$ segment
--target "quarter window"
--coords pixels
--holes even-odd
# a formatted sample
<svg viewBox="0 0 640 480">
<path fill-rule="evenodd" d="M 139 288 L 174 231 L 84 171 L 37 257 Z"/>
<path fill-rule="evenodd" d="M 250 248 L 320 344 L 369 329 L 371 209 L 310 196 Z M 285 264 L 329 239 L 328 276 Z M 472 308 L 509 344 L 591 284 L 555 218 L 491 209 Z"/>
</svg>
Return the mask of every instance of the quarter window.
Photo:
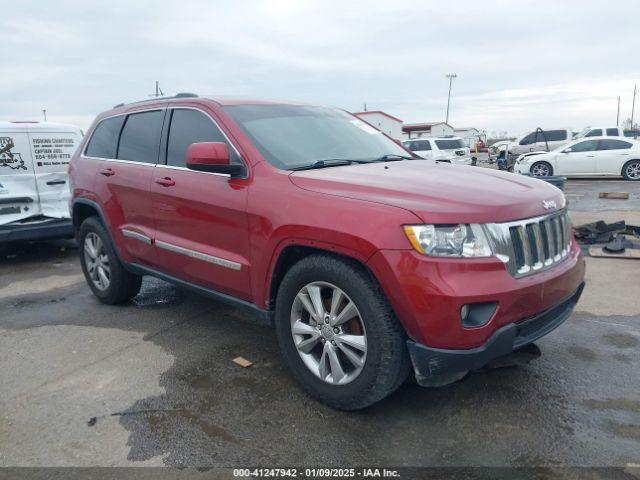
<svg viewBox="0 0 640 480">
<path fill-rule="evenodd" d="M 87 146 L 85 153 L 87 156 L 100 158 L 115 159 L 117 150 L 118 138 L 125 116 L 118 116 L 103 120 L 96 126 Z"/>
<path fill-rule="evenodd" d="M 186 153 L 188 148 L 192 143 L 205 142 L 221 142 L 228 143 L 224 135 L 208 116 L 201 112 L 196 110 L 186 109 L 174 109 L 172 114 L 167 149 L 167 165 L 185 167 L 186 165 Z M 229 150 L 231 163 L 241 163 L 240 159 L 234 149 L 229 145 Z"/>
<path fill-rule="evenodd" d="M 611 150 L 626 149 L 631 148 L 632 144 L 628 142 L 620 140 L 614 139 L 608 139 L 604 140 L 600 140 L 598 150 Z"/>
<path fill-rule="evenodd" d="M 164 112 L 160 110 L 132 114 L 128 115 L 121 134 L 117 155 L 118 159 L 155 164 L 157 161 Z"/>
</svg>

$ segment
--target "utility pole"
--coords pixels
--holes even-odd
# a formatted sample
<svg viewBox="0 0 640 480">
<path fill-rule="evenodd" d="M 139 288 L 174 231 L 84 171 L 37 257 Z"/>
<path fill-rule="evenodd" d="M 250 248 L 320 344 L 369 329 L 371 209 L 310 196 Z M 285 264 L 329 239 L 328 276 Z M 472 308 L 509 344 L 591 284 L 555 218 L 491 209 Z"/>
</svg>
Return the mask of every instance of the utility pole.
<svg viewBox="0 0 640 480">
<path fill-rule="evenodd" d="M 631 121 L 630 129 L 634 130 L 634 123 L 633 125 L 634 117 L 635 103 L 637 86 L 638 85 L 634 86 L 634 91 L 632 104 Z"/>
<path fill-rule="evenodd" d="M 156 97 L 164 96 L 164 94 L 160 87 L 159 88 L 159 83 L 156 79 L 155 84 L 155 94 L 152 94 L 149 96 L 158 98 Z"/>
<path fill-rule="evenodd" d="M 450 101 L 452 84 L 452 80 L 458 76 L 455 74 L 447 74 L 446 76 L 449 80 L 449 87 L 447 105 L 446 118 L 446 122 L 444 123 L 448 123 L 449 119 Z"/>
<path fill-rule="evenodd" d="M 44 119 L 44 122 L 48 121 L 47 120 L 46 108 L 43 108 L 42 111 Z"/>
<path fill-rule="evenodd" d="M 366 113 L 367 109 L 367 105 L 365 102 L 363 106 L 364 106 L 363 112 L 364 110 Z"/>
<path fill-rule="evenodd" d="M 619 126 L 619 122 L 620 106 L 620 99 L 621 97 L 619 95 L 618 100 L 617 115 L 616 126 Z"/>
</svg>

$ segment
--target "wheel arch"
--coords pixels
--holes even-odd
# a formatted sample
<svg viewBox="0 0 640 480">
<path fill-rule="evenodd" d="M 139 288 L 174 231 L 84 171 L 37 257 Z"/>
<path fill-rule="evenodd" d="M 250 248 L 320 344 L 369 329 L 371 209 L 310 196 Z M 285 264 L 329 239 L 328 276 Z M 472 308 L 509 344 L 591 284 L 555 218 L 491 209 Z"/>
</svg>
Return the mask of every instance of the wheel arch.
<svg viewBox="0 0 640 480">
<path fill-rule="evenodd" d="M 97 217 L 104 227 L 115 252 L 119 260 L 128 268 L 128 265 L 123 260 L 117 245 L 114 240 L 109 225 L 102 209 L 98 203 L 92 200 L 84 198 L 78 198 L 73 201 L 71 211 L 74 230 L 76 238 L 80 227 L 83 221 L 93 216 Z"/>
<path fill-rule="evenodd" d="M 376 277 L 366 264 L 367 258 L 357 252 L 351 251 L 336 245 L 314 241 L 296 240 L 291 240 L 284 243 L 273 256 L 265 283 L 265 302 L 269 310 L 275 309 L 275 304 L 279 288 L 282 280 L 291 267 L 304 258 L 316 254 L 324 254 L 341 260 L 347 262 L 360 269 L 368 275 L 374 280 L 379 283 Z"/>
<path fill-rule="evenodd" d="M 640 155 L 639 157 L 630 159 L 624 162 L 623 162 L 620 172 L 624 179 L 625 178 L 626 178 L 625 174 L 625 170 L 630 163 L 640 161 Z"/>
</svg>

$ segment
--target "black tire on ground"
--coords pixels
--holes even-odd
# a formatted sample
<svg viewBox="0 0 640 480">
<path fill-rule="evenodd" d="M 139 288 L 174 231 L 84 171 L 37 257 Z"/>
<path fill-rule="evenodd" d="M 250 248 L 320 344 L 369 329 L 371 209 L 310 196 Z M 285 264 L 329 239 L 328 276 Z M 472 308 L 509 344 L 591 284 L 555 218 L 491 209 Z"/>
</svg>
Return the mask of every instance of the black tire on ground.
<svg viewBox="0 0 640 480">
<path fill-rule="evenodd" d="M 108 304 L 118 304 L 126 302 L 137 295 L 141 287 L 142 277 L 131 273 L 126 270 L 118 258 L 106 229 L 97 217 L 88 217 L 81 225 L 78 234 L 80 261 L 85 278 L 94 295 L 103 303 Z M 97 235 L 102 242 L 107 257 L 110 271 L 110 279 L 108 287 L 102 290 L 96 286 L 90 276 L 86 261 L 85 250 L 85 238 L 92 233 Z"/>
<path fill-rule="evenodd" d="M 636 181 L 640 181 L 640 159 L 634 159 L 626 162 L 622 169 L 622 175 L 625 180 Z"/>
<path fill-rule="evenodd" d="M 294 378 L 306 392 L 318 400 L 334 408 L 344 410 L 355 410 L 364 408 L 386 397 L 399 387 L 406 379 L 410 370 L 410 362 L 406 344 L 406 335 L 377 282 L 356 262 L 326 254 L 314 254 L 301 260 L 288 271 L 279 287 L 276 303 L 276 328 L 278 340 L 284 359 Z M 366 360 L 359 375 L 348 384 L 336 385 L 323 381 L 310 370 L 301 359 L 293 339 L 291 323 L 291 313 L 294 300 L 301 289 L 312 282 L 327 282 L 341 289 L 355 304 L 360 314 L 366 333 Z"/>
<path fill-rule="evenodd" d="M 530 167 L 530 172 L 533 176 L 538 177 L 553 176 L 553 169 L 552 165 L 547 162 L 540 161 L 535 163 Z M 541 171 L 545 171 L 545 174 L 540 173 Z"/>
</svg>

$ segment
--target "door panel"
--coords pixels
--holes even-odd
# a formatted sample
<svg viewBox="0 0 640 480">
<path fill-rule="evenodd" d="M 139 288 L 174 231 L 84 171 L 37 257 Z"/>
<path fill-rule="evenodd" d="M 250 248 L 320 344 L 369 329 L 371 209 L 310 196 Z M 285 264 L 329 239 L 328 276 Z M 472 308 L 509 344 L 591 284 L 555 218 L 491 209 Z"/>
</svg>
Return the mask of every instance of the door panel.
<svg viewBox="0 0 640 480">
<path fill-rule="evenodd" d="M 624 164 L 632 158 L 633 151 L 631 149 L 632 143 L 616 138 L 600 140 L 596 160 L 598 173 L 612 175 L 620 175 Z"/>
<path fill-rule="evenodd" d="M 96 184 L 100 190 L 97 195 L 104 201 L 103 206 L 105 213 L 111 224 L 110 228 L 114 239 L 121 248 L 121 254 L 125 257 L 125 261 L 142 263 L 149 265 L 157 265 L 157 259 L 151 244 L 153 232 L 153 219 L 150 192 L 150 185 L 155 165 L 109 160 L 103 160 L 98 171 Z"/>
<path fill-rule="evenodd" d="M 596 159 L 598 140 L 586 140 L 575 144 L 571 146 L 572 151 L 568 153 L 558 153 L 556 157 L 556 173 L 561 174 L 593 174 L 597 173 L 596 164 Z"/>
<path fill-rule="evenodd" d="M 165 165 L 158 165 L 155 169 L 151 186 L 155 223 L 156 249 L 162 270 L 176 277 L 225 293 L 244 299 L 250 300 L 248 225 L 246 210 L 247 196 L 246 179 L 232 179 L 227 175 L 193 171 L 186 168 L 186 153 L 190 144 L 200 142 L 224 142 L 228 144 L 232 163 L 243 163 L 239 154 L 209 114 L 196 108 L 174 108 L 168 115 L 168 131 L 163 138 Z"/>
<path fill-rule="evenodd" d="M 43 215 L 54 218 L 70 218 L 69 207 L 70 192 L 67 173 L 69 162 L 75 151 L 80 141 L 80 132 L 29 132 L 31 151 L 34 161 L 34 167 L 36 182 L 40 198 L 40 204 Z"/>
<path fill-rule="evenodd" d="M 203 286 L 244 299 L 250 299 L 248 244 L 248 223 L 246 215 L 247 188 L 236 184 L 226 176 L 197 172 L 177 167 L 156 166 L 154 176 L 154 181 L 151 186 L 153 207 L 155 218 L 155 238 L 160 268 L 166 273 Z M 173 185 L 166 185 L 165 179 L 170 179 Z"/>
</svg>

